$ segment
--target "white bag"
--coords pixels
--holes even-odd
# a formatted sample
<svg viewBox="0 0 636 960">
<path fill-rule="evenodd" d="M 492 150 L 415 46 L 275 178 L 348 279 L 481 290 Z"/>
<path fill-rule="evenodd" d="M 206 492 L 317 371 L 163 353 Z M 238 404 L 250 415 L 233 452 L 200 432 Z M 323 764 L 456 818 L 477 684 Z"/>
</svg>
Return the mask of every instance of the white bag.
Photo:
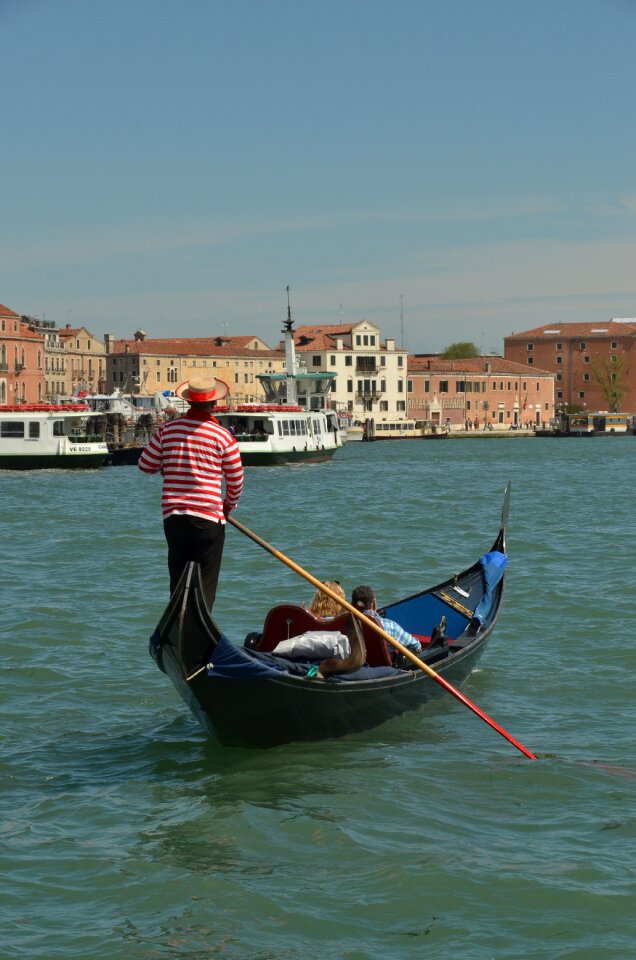
<svg viewBox="0 0 636 960">
<path fill-rule="evenodd" d="M 308 631 L 300 635 L 281 642 L 274 648 L 273 653 L 290 659 L 309 659 L 322 660 L 330 657 L 347 658 L 350 654 L 350 644 L 347 636 L 337 631 Z"/>
</svg>

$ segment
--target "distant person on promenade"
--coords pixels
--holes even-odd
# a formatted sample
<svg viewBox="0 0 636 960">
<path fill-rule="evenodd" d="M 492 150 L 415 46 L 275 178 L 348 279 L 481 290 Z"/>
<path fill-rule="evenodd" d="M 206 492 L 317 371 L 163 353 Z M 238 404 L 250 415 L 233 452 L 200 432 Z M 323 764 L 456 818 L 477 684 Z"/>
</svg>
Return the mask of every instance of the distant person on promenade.
<svg viewBox="0 0 636 960">
<path fill-rule="evenodd" d="M 243 469 L 236 440 L 213 416 L 214 405 L 229 392 L 225 383 L 210 376 L 198 376 L 180 385 L 175 393 L 191 405 L 186 414 L 163 424 L 144 449 L 138 463 L 139 469 L 148 474 L 163 473 L 162 510 L 165 534 L 168 545 L 168 563 L 170 578 L 170 593 L 173 593 L 188 562 L 195 561 L 200 564 L 206 600 L 211 609 L 215 598 L 224 542 L 226 519 L 237 504 L 243 488 Z M 222 496 L 222 480 L 225 484 L 225 497 Z"/>
<path fill-rule="evenodd" d="M 377 612 L 377 606 L 376 595 L 372 588 L 366 585 L 361 585 L 353 590 L 351 604 L 380 626 L 392 637 L 417 655 L 423 650 L 419 641 L 394 621 L 380 616 Z M 392 645 L 390 651 L 393 660 L 395 660 L 398 652 Z"/>
<path fill-rule="evenodd" d="M 308 609 L 311 614 L 320 619 L 326 619 L 330 620 L 345 612 L 345 608 L 339 604 L 329 596 L 318 589 Z M 324 581 L 324 585 L 339 596 L 345 599 L 345 593 L 339 582 L 335 581 Z"/>
</svg>

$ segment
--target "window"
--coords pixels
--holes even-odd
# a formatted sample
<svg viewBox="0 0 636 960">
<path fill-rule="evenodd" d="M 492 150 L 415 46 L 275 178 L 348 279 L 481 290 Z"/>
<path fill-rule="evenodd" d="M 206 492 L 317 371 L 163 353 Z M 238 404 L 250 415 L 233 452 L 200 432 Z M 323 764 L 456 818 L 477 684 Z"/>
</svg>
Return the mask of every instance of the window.
<svg viewBox="0 0 636 960">
<path fill-rule="evenodd" d="M 586 349 L 586 342 L 582 341 L 579 345 L 580 350 L 583 351 Z"/>
<path fill-rule="evenodd" d="M 396 410 L 399 411 L 405 411 L 406 407 L 405 401 L 401 400 L 403 401 L 397 401 L 396 406 Z"/>
<path fill-rule="evenodd" d="M 527 363 L 528 365 L 532 365 L 533 363 L 533 357 L 528 357 L 527 359 Z"/>
<path fill-rule="evenodd" d="M 559 354 L 556 358 L 556 363 L 558 364 L 562 364 L 563 360 L 563 357 L 560 355 Z"/>
<path fill-rule="evenodd" d="M 561 342 L 557 342 L 556 345 L 556 350 L 558 351 L 562 350 L 562 344 Z"/>
<path fill-rule="evenodd" d="M 584 391 L 580 391 L 578 395 L 579 399 L 584 399 L 585 395 L 585 393 Z"/>
<path fill-rule="evenodd" d="M 87 351 L 90 351 L 91 349 L 91 341 L 89 340 L 87 340 Z"/>
<path fill-rule="evenodd" d="M 439 392 L 442 393 L 448 393 L 448 381 L 444 380 L 441 380 L 439 384 Z"/>
<path fill-rule="evenodd" d="M 76 341 L 76 349 L 79 350 L 80 350 L 80 341 L 78 338 Z"/>
<path fill-rule="evenodd" d="M 404 359 L 403 355 L 399 355 L 397 359 L 397 363 L 398 367 L 403 367 Z"/>
<path fill-rule="evenodd" d="M 371 346 L 375 346 L 376 340 L 375 335 L 370 335 L 369 338 L 369 345 Z"/>
<path fill-rule="evenodd" d="M 528 352 L 532 352 L 534 348 L 534 347 L 533 343 L 529 343 L 528 342 L 527 347 Z"/>
<path fill-rule="evenodd" d="M 583 376 L 583 380 L 586 381 L 590 381 L 590 375 L 589 373 L 585 373 Z"/>
<path fill-rule="evenodd" d="M 585 355 L 583 359 L 584 359 L 584 363 L 589 363 L 590 361 L 590 357 L 589 355 Z"/>
<path fill-rule="evenodd" d="M 402 393 L 403 391 L 404 384 L 402 379 L 397 380 L 397 392 Z"/>
<path fill-rule="evenodd" d="M 40 436 L 40 426 L 39 422 L 29 422 L 29 439 L 38 439 Z"/>
<path fill-rule="evenodd" d="M 511 391 L 512 385 L 510 381 L 507 383 L 507 387 L 508 391 Z"/>
<path fill-rule="evenodd" d="M 368 346 L 369 344 L 369 338 L 367 334 L 363 335 L 363 344 L 364 346 Z"/>
<path fill-rule="evenodd" d="M 352 366 L 352 362 L 353 358 L 350 354 L 345 356 L 345 365 L 348 366 Z"/>
<path fill-rule="evenodd" d="M 380 402 L 379 407 L 381 412 L 388 412 L 388 401 L 384 400 Z"/>
<path fill-rule="evenodd" d="M 386 392 L 386 381 L 387 380 L 383 379 L 380 382 L 380 392 Z"/>
<path fill-rule="evenodd" d="M 321 362 L 321 359 L 319 355 L 314 355 L 312 358 L 312 365 L 315 366 L 320 366 Z"/>
<path fill-rule="evenodd" d="M 347 382 L 347 392 L 349 393 L 353 392 L 353 383 L 352 379 L 348 379 Z"/>
<path fill-rule="evenodd" d="M 408 379 L 407 384 L 407 390 L 408 394 L 413 392 L 413 381 Z"/>
<path fill-rule="evenodd" d="M 458 380 L 457 382 L 456 380 L 455 388 L 457 393 L 465 392 L 465 384 L 463 380 Z"/>
<path fill-rule="evenodd" d="M 361 346 L 362 342 L 361 335 L 357 334 L 356 337 L 356 344 L 357 346 Z"/>
<path fill-rule="evenodd" d="M 557 393 L 556 395 L 559 400 L 563 398 L 563 396 L 562 391 L 557 391 Z"/>
<path fill-rule="evenodd" d="M 332 366 L 336 366 L 336 356 L 334 355 L 330 355 L 330 365 Z"/>
<path fill-rule="evenodd" d="M 426 394 L 430 393 L 430 381 L 425 379 L 424 384 L 424 393 L 426 393 Z"/>
<path fill-rule="evenodd" d="M 20 438 L 24 437 L 24 422 L 2 421 L 0 424 L 0 438 Z"/>
<path fill-rule="evenodd" d="M 618 358 L 617 357 L 615 354 L 612 354 L 611 357 L 611 361 L 612 363 L 616 363 Z M 40 365 L 39 363 L 38 365 Z"/>
<path fill-rule="evenodd" d="M 504 389 L 504 383 L 502 380 L 500 383 L 500 390 L 503 391 Z"/>
<path fill-rule="evenodd" d="M 62 420 L 58 421 L 54 421 L 53 428 L 53 436 L 60 437 L 64 436 L 64 424 Z"/>
<path fill-rule="evenodd" d="M 492 382 L 492 387 L 493 391 L 496 391 L 497 389 L 497 382 L 495 381 Z"/>
<path fill-rule="evenodd" d="M 556 374 L 556 380 L 558 381 L 562 381 L 563 377 L 563 374 L 559 372 L 559 373 Z"/>
<path fill-rule="evenodd" d="M 381 356 L 380 359 L 380 365 L 382 366 L 386 366 L 386 358 L 385 356 Z"/>
</svg>

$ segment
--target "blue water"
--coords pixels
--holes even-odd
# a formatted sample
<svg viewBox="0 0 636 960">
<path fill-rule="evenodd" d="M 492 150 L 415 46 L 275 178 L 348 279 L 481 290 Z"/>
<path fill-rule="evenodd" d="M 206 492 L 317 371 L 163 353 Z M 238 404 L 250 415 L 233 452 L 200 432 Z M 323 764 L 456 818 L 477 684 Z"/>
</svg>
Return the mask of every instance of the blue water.
<svg viewBox="0 0 636 960">
<path fill-rule="evenodd" d="M 512 480 L 507 591 L 498 628 L 463 692 L 541 759 L 533 763 L 450 696 L 366 734 L 328 743 L 291 745 L 264 752 L 223 748 L 204 735 L 171 685 L 147 656 L 147 640 L 166 602 L 167 575 L 159 509 L 159 481 L 126 467 L 84 472 L 1 473 L 2 542 L 1 811 L 0 957 L 137 960 L 222 957 L 234 960 L 434 958 L 470 960 L 626 960 L 636 955 L 636 767 L 634 673 L 636 666 L 636 525 L 633 496 L 636 438 L 562 440 L 525 438 L 350 444 L 328 465 L 250 469 L 237 518 L 319 578 L 339 578 L 348 591 L 359 582 L 371 582 L 383 603 L 430 585 L 475 560 L 496 535 L 505 481 Z M 313 588 L 232 528 L 228 536 L 215 616 L 230 636 L 241 641 L 274 602 L 310 600 Z"/>
</svg>

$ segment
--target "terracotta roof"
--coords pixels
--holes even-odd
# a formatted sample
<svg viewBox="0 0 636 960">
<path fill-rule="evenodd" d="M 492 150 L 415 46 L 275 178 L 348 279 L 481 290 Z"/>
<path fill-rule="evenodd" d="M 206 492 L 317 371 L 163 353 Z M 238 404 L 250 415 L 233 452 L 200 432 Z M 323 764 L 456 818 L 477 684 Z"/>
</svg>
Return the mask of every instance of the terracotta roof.
<svg viewBox="0 0 636 960">
<path fill-rule="evenodd" d="M 409 355 L 407 363 L 407 373 L 454 374 L 488 374 L 487 365 L 490 364 L 490 375 L 516 375 L 530 377 L 535 375 L 544 376 L 555 376 L 553 372 L 540 369 L 530 365 L 522 364 L 507 360 L 501 357 L 491 355 L 474 358 L 446 360 L 438 355 Z"/>
<path fill-rule="evenodd" d="M 0 304 L 0 314 L 3 318 L 20 319 L 20 315 L 11 310 L 3 304 Z"/>
<path fill-rule="evenodd" d="M 302 335 L 307 336 L 315 336 L 322 334 L 336 336 L 351 335 L 353 328 L 357 326 L 362 321 L 358 321 L 354 323 L 338 324 L 328 324 L 304 325 L 296 328 L 294 336 L 298 337 Z"/>
<path fill-rule="evenodd" d="M 224 338 L 186 338 L 127 340 L 115 340 L 109 355 L 133 355 L 148 354 L 162 356 L 209 356 L 265 358 L 283 359 L 284 355 L 280 350 L 269 349 L 265 350 L 255 350 L 239 344 L 235 341 L 248 342 L 258 337 L 240 337 Z M 228 345 L 218 346 L 218 339 L 233 341 Z"/>
<path fill-rule="evenodd" d="M 611 320 L 606 322 L 564 323 L 545 324 L 526 331 L 512 334 L 504 338 L 504 341 L 517 340 L 526 340 L 534 338 L 563 339 L 567 338 L 582 339 L 592 339 L 596 337 L 619 336 L 631 336 L 636 335 L 636 320 L 632 323 Z"/>
<path fill-rule="evenodd" d="M 67 324 L 63 328 L 59 328 L 56 332 L 58 333 L 61 340 L 66 340 L 72 337 L 76 337 L 81 331 L 85 331 L 92 339 L 97 340 L 100 338 L 94 336 L 86 327 L 82 326 L 74 328 Z"/>
<path fill-rule="evenodd" d="M 310 342 L 306 343 L 300 342 L 300 338 L 295 339 L 295 343 L 296 349 L 300 351 L 325 350 L 335 350 L 337 346 L 335 337 L 325 333 L 316 333 L 314 334 L 302 334 L 301 337 L 307 337 Z M 343 350 L 351 351 L 351 348 L 348 344 L 343 344 Z"/>
</svg>

